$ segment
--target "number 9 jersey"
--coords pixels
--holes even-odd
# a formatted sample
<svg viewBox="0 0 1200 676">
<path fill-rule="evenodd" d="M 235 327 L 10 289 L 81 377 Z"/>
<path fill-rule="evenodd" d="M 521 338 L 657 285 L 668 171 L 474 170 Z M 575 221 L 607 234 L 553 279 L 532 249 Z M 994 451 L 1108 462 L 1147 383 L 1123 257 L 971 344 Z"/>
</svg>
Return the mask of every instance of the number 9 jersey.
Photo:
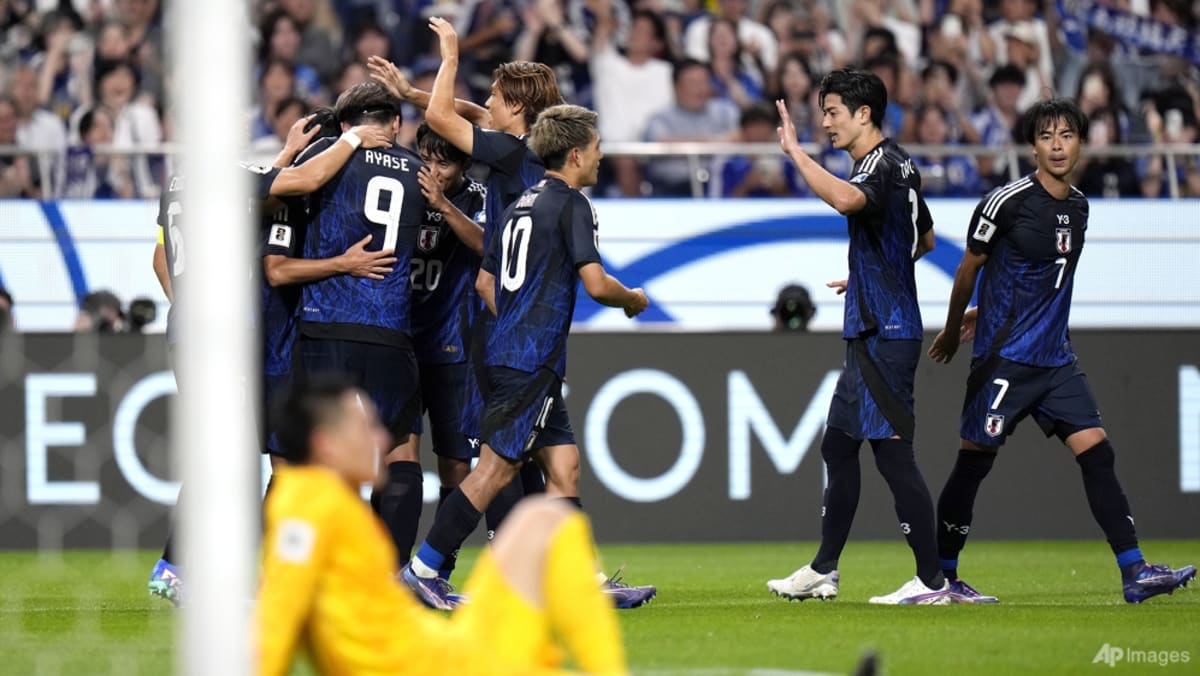
<svg viewBox="0 0 1200 676">
<path fill-rule="evenodd" d="M 417 178 L 419 169 L 423 166 L 418 156 L 406 149 L 394 145 L 388 148 L 358 149 L 337 175 L 313 195 L 312 206 L 316 212 L 304 248 L 304 258 L 314 260 L 338 257 L 369 234 L 372 238 L 365 248 L 370 252 L 393 247 L 396 260 L 392 271 L 380 281 L 339 274 L 305 285 L 302 300 L 300 333 L 311 338 L 340 339 L 411 348 L 411 284 L 409 272 L 418 231 L 426 206 Z M 313 152 L 318 154 L 338 139 L 318 140 Z"/>
</svg>

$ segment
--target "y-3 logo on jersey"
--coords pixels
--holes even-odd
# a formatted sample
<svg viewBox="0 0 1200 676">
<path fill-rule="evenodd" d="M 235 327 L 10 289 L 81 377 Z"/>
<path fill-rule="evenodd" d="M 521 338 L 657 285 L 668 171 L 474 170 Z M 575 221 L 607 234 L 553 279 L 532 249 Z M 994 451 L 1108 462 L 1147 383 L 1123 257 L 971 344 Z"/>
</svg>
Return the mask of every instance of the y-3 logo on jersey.
<svg viewBox="0 0 1200 676">
<path fill-rule="evenodd" d="M 1056 249 L 1061 254 L 1066 254 L 1071 251 L 1072 233 L 1071 229 L 1069 228 L 1056 228 Z M 1060 220 L 1067 217 L 1059 215 Z"/>
</svg>

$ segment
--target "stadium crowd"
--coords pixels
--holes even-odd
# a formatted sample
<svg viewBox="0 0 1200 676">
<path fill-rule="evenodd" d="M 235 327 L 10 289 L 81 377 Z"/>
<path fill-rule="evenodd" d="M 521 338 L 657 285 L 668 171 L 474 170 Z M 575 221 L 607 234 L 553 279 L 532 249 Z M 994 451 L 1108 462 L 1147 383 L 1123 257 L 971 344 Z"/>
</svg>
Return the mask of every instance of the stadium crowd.
<svg viewBox="0 0 1200 676">
<path fill-rule="evenodd" d="M 247 3 L 246 32 L 254 42 L 253 107 L 246 119 L 254 150 L 277 153 L 293 121 L 369 76 L 365 61 L 374 54 L 392 60 L 418 88 L 428 90 L 440 59 L 427 17 L 446 16 L 461 36 L 460 96 L 483 102 L 496 64 L 523 58 L 552 65 L 566 100 L 598 110 L 604 142 L 667 141 L 774 141 L 774 99 L 786 100 L 801 141 L 824 141 L 814 86 L 831 69 L 857 64 L 883 77 L 890 94 L 884 132 L 904 144 L 1009 146 L 1018 114 L 1048 91 L 1075 98 L 1092 120 L 1089 145 L 1195 143 L 1198 139 L 1200 53 L 1195 36 L 1200 4 L 1187 0 L 1097 0 L 1083 3 L 1042 0 L 406 0 L 258 0 Z M 161 155 L 129 155 L 129 151 L 177 140 L 170 125 L 169 49 L 164 51 L 164 4 L 159 0 L 0 0 L 0 147 L 16 146 L 0 156 L 0 197 L 157 197 L 170 166 Z M 712 196 L 805 196 L 809 194 L 780 157 L 717 157 L 699 173 Z M 611 157 L 596 194 L 613 196 L 692 195 L 693 169 L 684 158 Z M 1168 194 L 1165 156 L 1148 152 L 1135 158 L 1096 158 L 1086 162 L 1076 181 L 1088 195 L 1157 197 Z M 917 155 L 928 196 L 972 196 L 1012 177 L 1005 156 Z M 1200 157 L 1180 155 L 1174 164 L 1181 195 L 1200 195 Z M 825 166 L 844 178 L 845 156 L 827 152 Z M 1113 28 L 1122 20 L 1143 38 Z M 1095 28 L 1094 16 L 1108 17 L 1111 25 Z"/>
</svg>

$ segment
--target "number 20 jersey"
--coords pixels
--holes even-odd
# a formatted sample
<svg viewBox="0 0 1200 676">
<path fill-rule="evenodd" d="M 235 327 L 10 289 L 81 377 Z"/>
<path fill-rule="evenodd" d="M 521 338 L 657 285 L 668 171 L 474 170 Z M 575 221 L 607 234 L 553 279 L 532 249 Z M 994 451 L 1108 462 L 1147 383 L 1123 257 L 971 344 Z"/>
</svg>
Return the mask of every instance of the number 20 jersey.
<svg viewBox="0 0 1200 676">
<path fill-rule="evenodd" d="M 305 244 L 304 258 L 316 260 L 338 256 L 369 234 L 372 238 L 365 248 L 370 252 L 394 246 L 396 260 L 391 271 L 382 281 L 340 274 L 306 285 L 303 292 L 300 333 L 308 337 L 341 339 L 405 347 L 410 345 L 411 325 L 411 285 L 409 271 L 419 226 L 425 214 L 426 205 L 417 178 L 422 164 L 418 156 L 406 149 L 394 145 L 388 148 L 358 149 L 339 173 L 314 195 L 312 205 L 316 213 Z M 318 153 L 337 139 L 323 139 L 313 151 Z"/>
<path fill-rule="evenodd" d="M 486 364 L 533 372 L 541 368 L 551 368 L 561 379 L 565 376 L 566 343 L 572 319 L 579 283 L 578 270 L 581 265 L 602 262 L 597 249 L 598 226 L 592 205 L 584 195 L 557 178 L 545 178 L 522 195 L 505 214 L 500 235 L 492 239 L 482 267 L 495 276 L 496 322 L 487 344 Z"/>
<path fill-rule="evenodd" d="M 1087 199 L 1072 186 L 1067 199 L 1059 200 L 1047 193 L 1035 175 L 1029 175 L 992 191 L 979 202 L 971 221 L 966 245 L 972 253 L 989 256 L 982 272 L 978 297 L 979 307 L 973 356 L 977 358 L 996 352 L 1002 358 L 1031 366 L 1054 367 L 1071 363 L 1075 357 L 1069 342 L 1068 327 L 1075 271 L 1084 243 L 1089 210 Z"/>
</svg>

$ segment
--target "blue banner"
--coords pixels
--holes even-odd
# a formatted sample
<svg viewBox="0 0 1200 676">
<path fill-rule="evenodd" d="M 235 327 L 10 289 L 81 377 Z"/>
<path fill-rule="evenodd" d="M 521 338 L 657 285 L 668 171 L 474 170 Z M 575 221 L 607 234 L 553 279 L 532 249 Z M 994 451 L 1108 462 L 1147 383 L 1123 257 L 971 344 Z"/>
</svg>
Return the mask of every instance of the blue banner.
<svg viewBox="0 0 1200 676">
<path fill-rule="evenodd" d="M 1068 45 L 1078 50 L 1086 48 L 1084 31 L 1089 29 L 1105 33 L 1124 45 L 1151 52 L 1183 58 L 1200 67 L 1200 33 L 1191 33 L 1184 27 L 1171 25 L 1146 17 L 1139 16 L 1129 12 L 1097 4 L 1091 0 L 1057 0 L 1056 4 Z"/>
</svg>

